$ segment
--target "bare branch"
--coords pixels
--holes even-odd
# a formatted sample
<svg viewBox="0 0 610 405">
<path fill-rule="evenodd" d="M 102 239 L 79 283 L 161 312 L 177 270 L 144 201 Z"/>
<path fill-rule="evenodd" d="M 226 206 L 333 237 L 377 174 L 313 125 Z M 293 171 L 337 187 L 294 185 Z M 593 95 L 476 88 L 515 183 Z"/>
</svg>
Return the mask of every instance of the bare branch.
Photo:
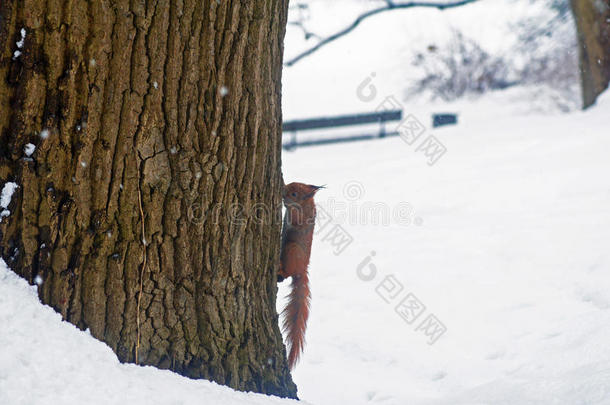
<svg viewBox="0 0 610 405">
<path fill-rule="evenodd" d="M 294 65 L 302 59 L 314 53 L 324 46 L 347 34 L 353 30 L 365 19 L 375 15 L 386 11 L 416 7 L 424 7 L 435 8 L 442 10 L 463 6 L 467 4 L 472 3 L 479 0 L 462 0 L 449 3 L 442 3 L 422 2 L 414 1 L 406 3 L 395 3 L 390 0 L 386 0 L 386 5 L 366 12 L 357 17 L 349 26 L 323 39 L 315 45 L 294 57 L 284 63 L 287 67 Z"/>
<path fill-rule="evenodd" d="M 309 31 L 305 26 L 303 22 L 304 21 L 296 21 L 292 22 L 289 22 L 288 24 L 299 28 L 303 33 L 305 39 L 308 40 L 312 37 L 322 40 L 322 38 L 318 35 L 313 32 Z"/>
</svg>

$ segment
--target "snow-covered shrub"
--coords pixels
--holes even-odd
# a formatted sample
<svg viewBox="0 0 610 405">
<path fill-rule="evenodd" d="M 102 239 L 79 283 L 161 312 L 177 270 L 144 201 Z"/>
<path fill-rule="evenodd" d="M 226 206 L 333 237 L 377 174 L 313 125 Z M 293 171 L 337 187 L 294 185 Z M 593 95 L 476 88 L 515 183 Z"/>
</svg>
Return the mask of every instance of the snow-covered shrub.
<svg viewBox="0 0 610 405">
<path fill-rule="evenodd" d="M 432 99 L 437 98 L 447 101 L 458 98 L 468 93 L 482 93 L 489 90 L 506 88 L 512 84 L 509 78 L 509 72 L 503 59 L 491 55 L 486 51 L 473 39 L 465 37 L 461 32 L 453 29 L 453 35 L 448 45 L 442 48 L 436 45 L 428 45 L 425 51 L 416 52 L 413 61 L 413 65 L 421 70 L 423 74 L 407 91 L 407 97 L 423 94 L 429 94 Z"/>
<path fill-rule="evenodd" d="M 457 30 L 453 30 L 453 38 L 443 45 L 430 45 L 415 52 L 412 64 L 419 70 L 420 74 L 406 91 L 407 99 L 422 96 L 430 99 L 453 100 L 468 94 L 480 94 L 489 90 L 501 89 L 511 86 L 526 86 L 532 89 L 532 98 L 545 99 L 558 110 L 567 111 L 579 108 L 581 104 L 577 38 L 573 18 L 568 0 L 530 0 L 528 7 L 531 11 L 527 17 L 508 25 L 512 36 L 506 40 L 514 42 L 508 49 L 496 54 L 483 49 L 476 38 L 467 37 Z"/>
</svg>

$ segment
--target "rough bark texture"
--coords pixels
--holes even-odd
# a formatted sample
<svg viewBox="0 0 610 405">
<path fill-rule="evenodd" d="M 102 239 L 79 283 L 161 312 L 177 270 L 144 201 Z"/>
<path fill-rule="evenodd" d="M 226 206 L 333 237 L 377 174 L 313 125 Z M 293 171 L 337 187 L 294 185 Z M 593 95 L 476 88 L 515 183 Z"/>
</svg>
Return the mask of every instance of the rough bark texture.
<svg viewBox="0 0 610 405">
<path fill-rule="evenodd" d="M 576 23 L 579 41 L 580 65 L 584 109 L 595 103 L 596 98 L 607 88 L 610 81 L 610 0 L 571 0 L 572 7 Z"/>
<path fill-rule="evenodd" d="M 286 0 L 79 1 L 65 0 L 0 1 L 0 188 L 9 180 L 20 185 L 9 206 L 11 214 L 0 222 L 0 253 L 11 268 L 31 282 L 41 277 L 40 299 L 60 312 L 63 318 L 108 344 L 122 361 L 164 367 L 194 378 L 205 378 L 240 389 L 294 397 L 297 393 L 288 370 L 276 313 L 276 276 L 279 252 L 281 192 L 281 117 L 280 94 L 283 39 L 288 5 Z M 29 159 L 23 151 L 27 142 L 37 146 Z M 260 219 L 261 206 L 266 207 L 264 220 Z M 26 39 L 20 44 L 22 28 Z"/>
</svg>

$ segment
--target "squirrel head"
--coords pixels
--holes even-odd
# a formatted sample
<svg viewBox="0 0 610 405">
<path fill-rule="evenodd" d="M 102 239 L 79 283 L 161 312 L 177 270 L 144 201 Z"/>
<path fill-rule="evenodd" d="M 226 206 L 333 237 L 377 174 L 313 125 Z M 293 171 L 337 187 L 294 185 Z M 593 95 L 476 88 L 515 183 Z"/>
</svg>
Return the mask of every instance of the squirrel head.
<svg viewBox="0 0 610 405">
<path fill-rule="evenodd" d="M 283 192 L 283 200 L 285 205 L 295 204 L 299 204 L 305 201 L 312 199 L 319 189 L 325 188 L 323 186 L 319 186 L 309 185 L 301 183 L 294 182 L 285 186 Z"/>
</svg>

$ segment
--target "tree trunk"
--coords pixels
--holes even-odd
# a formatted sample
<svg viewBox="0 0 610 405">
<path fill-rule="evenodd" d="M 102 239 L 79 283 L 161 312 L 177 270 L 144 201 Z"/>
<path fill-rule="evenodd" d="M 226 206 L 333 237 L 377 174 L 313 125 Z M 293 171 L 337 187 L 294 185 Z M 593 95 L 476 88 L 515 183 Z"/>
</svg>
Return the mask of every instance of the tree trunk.
<svg viewBox="0 0 610 405">
<path fill-rule="evenodd" d="M 206 378 L 238 389 L 294 397 L 297 391 L 288 370 L 275 307 L 281 217 L 281 75 L 283 43 L 288 3 L 284 0 L 80 1 L 50 0 L 0 0 L 0 189 L 9 180 L 19 185 L 8 207 L 11 214 L 0 222 L 0 254 L 13 269 L 32 283 L 38 282 L 40 299 L 60 312 L 63 318 L 108 344 L 123 362 L 133 362 L 173 370 L 191 378 Z M 29 143 L 37 147 L 29 158 L 23 148 Z"/>
<path fill-rule="evenodd" d="M 572 8 L 575 18 L 579 41 L 580 64 L 583 101 L 583 107 L 586 108 L 595 103 L 597 96 L 607 88 L 610 81 L 610 0 L 571 0 Z"/>
</svg>

